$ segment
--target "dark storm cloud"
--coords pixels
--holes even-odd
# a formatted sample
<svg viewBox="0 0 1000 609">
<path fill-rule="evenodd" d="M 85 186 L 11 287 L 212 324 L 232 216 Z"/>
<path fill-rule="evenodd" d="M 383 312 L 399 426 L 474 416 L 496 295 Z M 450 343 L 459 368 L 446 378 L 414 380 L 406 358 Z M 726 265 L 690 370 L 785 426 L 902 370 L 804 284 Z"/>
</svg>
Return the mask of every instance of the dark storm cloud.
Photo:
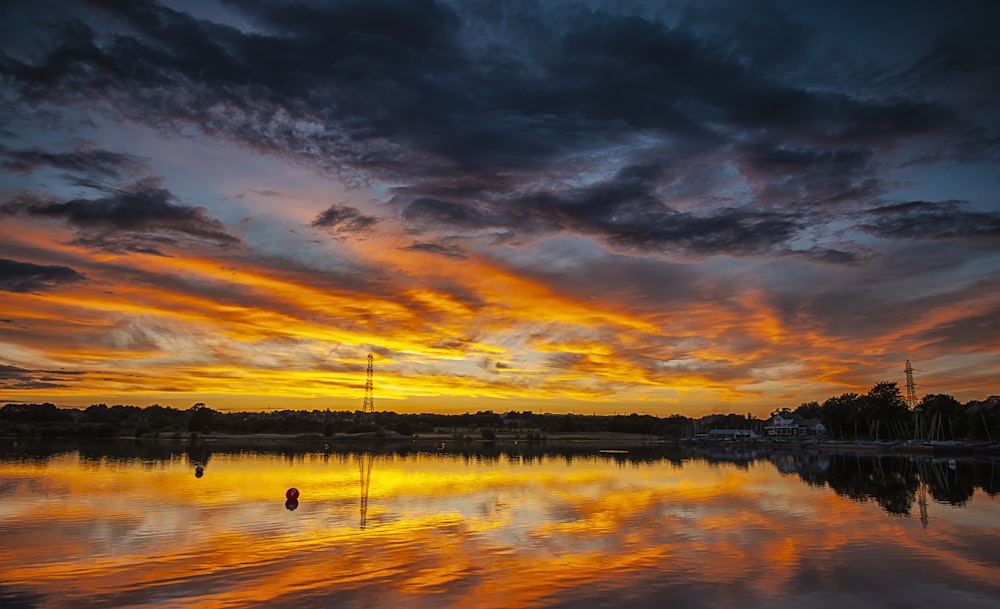
<svg viewBox="0 0 1000 609">
<path fill-rule="evenodd" d="M 0 290 L 15 292 L 40 292 L 54 289 L 61 285 L 79 282 L 86 278 L 83 274 L 69 267 L 58 265 L 42 265 L 26 262 L 0 258 Z"/>
<path fill-rule="evenodd" d="M 30 389 L 66 387 L 65 382 L 83 373 L 76 372 L 27 369 L 12 365 L 0 365 L 0 388 L 7 389 Z"/>
<path fill-rule="evenodd" d="M 239 242 L 228 234 L 221 222 L 209 217 L 204 209 L 176 203 L 173 194 L 162 186 L 160 177 L 149 176 L 118 188 L 110 183 L 141 173 L 146 169 L 144 161 L 132 155 L 91 147 L 84 141 L 77 141 L 74 150 L 67 152 L 50 151 L 38 148 L 12 150 L 0 148 L 3 167 L 20 173 L 31 173 L 45 167 L 67 171 L 63 178 L 72 185 L 89 189 L 103 196 L 67 200 L 30 193 L 17 193 L 0 206 L 0 214 L 62 219 L 79 231 L 74 243 L 87 247 L 116 252 L 126 251 L 159 254 L 162 246 L 175 244 L 179 235 L 226 246 Z"/>
<path fill-rule="evenodd" d="M 868 200 L 882 193 L 886 186 L 875 177 L 874 150 L 867 148 L 828 148 L 759 143 L 739 150 L 736 159 L 742 171 L 754 182 L 762 185 L 756 196 L 762 204 L 795 207 L 808 206 L 812 207 L 835 206 L 846 201 Z"/>
<path fill-rule="evenodd" d="M 791 218 L 775 214 L 728 208 L 719 209 L 707 215 L 700 215 L 672 210 L 660 204 L 648 203 L 607 205 L 597 200 L 578 201 L 541 201 L 540 209 L 576 232 L 596 234 L 615 246 L 648 251 L 677 251 L 699 255 L 725 252 L 740 255 L 747 255 L 770 252 L 775 246 L 786 241 L 797 231 L 797 223 Z"/>
<path fill-rule="evenodd" d="M 419 226 L 456 229 L 494 228 L 520 231 L 565 230 L 601 238 L 614 247 L 647 251 L 676 251 L 698 255 L 725 252 L 744 255 L 769 252 L 792 237 L 801 228 L 793 216 L 724 207 L 703 215 L 671 209 L 659 201 L 651 191 L 654 186 L 644 179 L 622 178 L 608 183 L 561 193 L 539 193 L 512 202 L 502 201 L 492 204 L 443 201 L 426 197 L 415 199 L 403 210 L 403 218 Z"/>
<path fill-rule="evenodd" d="M 467 259 L 467 255 L 459 246 L 446 244 L 427 242 L 419 242 L 415 241 L 410 245 L 402 249 L 408 251 L 417 251 L 434 254 L 455 259 L 463 260 Z"/>
<path fill-rule="evenodd" d="M 452 91 L 437 89 L 428 73 L 447 73 L 462 56 L 447 44 L 455 21 L 448 11 L 430 2 L 384 4 L 376 2 L 312 7 L 305 3 L 285 4 L 248 3 L 245 17 L 260 20 L 261 30 L 251 33 L 197 19 L 151 2 L 100 2 L 94 27 L 79 19 L 52 26 L 52 51 L 39 61 L 28 63 L 7 55 L 2 62 L 3 72 L 14 78 L 25 99 L 70 102 L 99 95 L 127 117 L 167 129 L 178 123 L 195 124 L 209 134 L 231 138 L 262 150 L 308 158 L 324 167 L 346 162 L 357 168 L 395 162 L 399 149 L 380 138 L 399 137 L 400 126 L 420 119 L 429 107 L 446 102 Z M 96 31 L 110 18 L 119 31 L 103 40 Z"/>
<path fill-rule="evenodd" d="M 842 250 L 824 247 L 812 247 L 805 250 L 786 250 L 783 254 L 792 257 L 796 257 L 815 262 L 834 264 L 850 265 L 865 262 L 872 257 L 869 253 L 862 251 L 854 251 Z"/>
<path fill-rule="evenodd" d="M 577 111 L 599 120 L 623 120 L 632 127 L 674 132 L 707 133 L 714 130 L 712 123 L 738 129 L 765 129 L 801 140 L 840 142 L 868 139 L 877 133 L 891 137 L 931 131 L 941 122 L 941 109 L 932 104 L 890 100 L 866 102 L 842 93 L 818 93 L 787 84 L 767 72 L 754 71 L 720 49 L 709 47 L 691 33 L 637 17 L 615 18 L 599 13 L 586 13 L 569 23 L 570 30 L 558 39 L 557 52 L 548 59 L 550 72 L 559 79 L 558 103 L 550 104 L 566 111 Z"/>
<path fill-rule="evenodd" d="M 709 134 L 712 121 L 745 127 L 803 131 L 819 140 L 877 133 L 902 135 L 934 128 L 942 113 L 931 104 L 899 101 L 863 102 L 844 95 L 811 93 L 749 71 L 732 57 L 707 47 L 693 35 L 650 20 L 575 9 L 565 16 L 537 14 L 518 3 L 511 9 L 474 10 L 465 21 L 485 20 L 511 38 L 479 49 L 462 40 L 462 19 L 451 6 L 428 1 L 339 3 L 311 6 L 306 3 L 236 3 L 258 22 L 261 32 L 248 33 L 189 17 L 153 3 L 98 3 L 130 29 L 102 42 L 91 28 L 78 20 L 58 26 L 56 47 L 42 62 L 26 63 L 7 56 L 2 67 L 27 97 L 44 98 L 97 92 L 138 111 L 154 111 L 147 120 L 155 121 L 172 111 L 209 129 L 281 148 L 302 135 L 267 120 L 276 103 L 292 118 L 326 118 L 352 136 L 391 137 L 416 152 L 428 152 L 456 166 L 518 167 L 536 151 L 547 157 L 604 129 L 609 137 L 631 129 Z M 322 149 L 333 142 L 323 133 L 307 138 Z M 213 104 L 230 104 L 240 115 L 212 112 Z M 149 93 L 203 93 L 206 98 L 153 95 Z M 525 22 L 520 27 L 503 21 L 513 16 Z"/>
<path fill-rule="evenodd" d="M 863 229 L 880 237 L 895 239 L 962 239 L 982 241 L 994 244 L 1000 244 L 1000 212 L 983 212 L 966 210 L 967 204 L 961 201 L 930 202 L 915 201 L 874 208 L 866 213 L 870 220 L 861 225 Z"/>
<path fill-rule="evenodd" d="M 402 213 L 404 219 L 415 224 L 430 227 L 441 225 L 454 228 L 488 228 L 493 226 L 506 225 L 513 219 L 510 214 L 503 215 L 483 211 L 465 203 L 440 200 L 427 197 L 422 197 L 414 200 L 407 205 Z"/>
<path fill-rule="evenodd" d="M 1000 123 L 997 119 L 996 100 L 1000 99 L 1000 38 L 996 37 L 995 24 L 1000 21 L 1000 3 L 987 1 L 960 3 L 952 7 L 935 3 L 933 10 L 947 20 L 958 18 L 959 23 L 929 41 L 928 50 L 887 81 L 904 95 L 937 98 L 948 104 L 963 119 L 954 136 L 917 162 L 931 162 L 943 159 L 956 159 L 969 162 L 1000 161 Z M 960 15 L 946 14 L 955 11 Z"/>
<path fill-rule="evenodd" d="M 85 246 L 112 251 L 130 251 L 158 253 L 157 245 L 171 244 L 181 237 L 220 246 L 238 245 L 239 240 L 227 233 L 222 223 L 208 215 L 205 209 L 175 203 L 173 195 L 154 178 L 148 178 L 120 189 L 104 188 L 104 196 L 64 200 L 23 193 L 0 205 L 0 215 L 15 215 L 62 220 L 79 231 L 77 242 Z"/>
<path fill-rule="evenodd" d="M 16 150 L 6 150 L 0 147 L 0 156 L 3 160 L 0 164 L 6 169 L 21 173 L 32 173 L 43 167 L 51 167 L 79 175 L 90 176 L 96 179 L 120 179 L 142 169 L 143 163 L 134 156 L 101 149 L 88 149 L 81 146 L 71 152 L 51 152 L 36 148 Z"/>
<path fill-rule="evenodd" d="M 378 218 L 363 214 L 356 208 L 346 205 L 332 204 L 329 208 L 318 215 L 310 225 L 317 228 L 322 228 L 339 237 L 363 235 L 372 231 L 379 222 Z"/>
<path fill-rule="evenodd" d="M 525 2 L 482 3 L 386 2 L 229 2 L 251 31 L 195 18 L 152 2 L 99 2 L 59 19 L 47 14 L 48 44 L 31 54 L 11 43 L 0 60 L 0 71 L 22 102 L 76 103 L 100 100 L 121 116 L 171 131 L 185 125 L 271 153 L 289 156 L 361 180 L 386 180 L 403 186 L 394 190 L 393 203 L 405 220 L 430 231 L 436 221 L 453 228 L 498 228 L 515 233 L 577 231 L 615 246 L 652 251 L 743 255 L 786 250 L 803 228 L 802 217 L 753 208 L 863 206 L 887 187 L 874 173 L 886 156 L 911 139 L 934 135 L 959 146 L 975 128 L 958 111 L 959 103 L 929 94 L 903 99 L 895 88 L 879 91 L 877 78 L 855 91 L 839 86 L 808 86 L 797 79 L 810 68 L 796 57 L 809 57 L 810 31 L 769 5 L 769 20 L 744 11 L 701 28 L 579 6 L 547 7 Z M 705 196 L 701 204 L 717 210 L 695 213 L 677 208 L 670 199 L 713 184 L 692 179 L 735 152 L 735 162 L 753 189 L 738 203 Z M 942 42 L 912 69 L 938 73 L 967 56 Z M 347 217 L 332 206 L 313 225 L 354 231 L 363 216 Z M 973 53 L 980 73 L 993 74 L 988 63 L 992 47 L 982 45 Z M 622 167 L 644 165 L 652 176 L 639 180 Z M 980 124 L 981 142 L 997 135 Z M 598 186 L 583 187 L 598 174 L 606 176 Z M 809 223 L 829 221 L 816 214 Z"/>
<path fill-rule="evenodd" d="M 947 32 L 935 39 L 930 49 L 901 75 L 900 79 L 908 79 L 917 86 L 956 86 L 965 88 L 978 95 L 1000 95 L 1000 41 L 995 34 L 995 25 L 1000 18 L 1000 8 L 995 2 L 987 2 L 976 8 L 977 21 Z"/>
</svg>

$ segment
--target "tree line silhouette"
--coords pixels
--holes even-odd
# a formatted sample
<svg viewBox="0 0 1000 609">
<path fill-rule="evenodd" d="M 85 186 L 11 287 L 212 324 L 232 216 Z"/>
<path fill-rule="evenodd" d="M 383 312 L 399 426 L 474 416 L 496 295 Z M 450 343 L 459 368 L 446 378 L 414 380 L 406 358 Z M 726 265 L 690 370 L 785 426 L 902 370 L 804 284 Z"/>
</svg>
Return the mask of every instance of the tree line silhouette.
<svg viewBox="0 0 1000 609">
<path fill-rule="evenodd" d="M 558 414 L 517 411 L 497 413 L 490 410 L 459 414 L 373 412 L 318 410 L 284 410 L 264 412 L 228 412 L 215 410 L 200 402 L 185 410 L 156 404 L 148 406 L 94 404 L 86 408 L 62 408 L 50 403 L 8 403 L 0 409 L 0 435 L 19 437 L 134 437 L 189 438 L 204 434 L 304 434 L 329 436 L 360 433 L 409 436 L 444 431 L 493 439 L 499 431 L 539 438 L 543 434 L 602 432 L 644 434 L 675 440 L 713 429 L 751 429 L 764 436 L 769 420 L 746 414 L 714 414 L 696 418 L 675 414 L 662 417 L 647 414 L 609 415 Z M 806 402 L 795 408 L 783 407 L 770 413 L 820 419 L 833 439 L 946 439 L 978 441 L 1000 439 L 1000 395 L 963 404 L 948 394 L 926 395 L 910 410 L 895 382 L 880 381 L 865 394 L 845 393 L 820 402 Z"/>
<path fill-rule="evenodd" d="M 826 427 L 830 436 L 839 439 L 901 439 L 960 440 L 982 441 L 1000 438 L 1000 396 L 994 395 L 980 401 L 976 400 L 963 404 L 949 394 L 927 394 L 911 409 L 907 404 L 895 382 L 883 381 L 873 386 L 866 394 L 846 393 L 829 398 L 822 403 L 814 402 L 803 403 L 795 409 L 783 408 L 772 413 L 820 419 Z"/>
</svg>

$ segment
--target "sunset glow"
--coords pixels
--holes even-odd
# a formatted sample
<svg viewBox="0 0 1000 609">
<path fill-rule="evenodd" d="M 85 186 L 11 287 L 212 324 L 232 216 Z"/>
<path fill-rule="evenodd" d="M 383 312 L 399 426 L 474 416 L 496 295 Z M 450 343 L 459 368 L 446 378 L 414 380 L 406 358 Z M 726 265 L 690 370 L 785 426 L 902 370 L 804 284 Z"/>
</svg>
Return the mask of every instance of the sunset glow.
<svg viewBox="0 0 1000 609">
<path fill-rule="evenodd" d="M 32 461 L 7 460 L 0 463 L 0 478 L 7 484 L 0 524 L 5 536 L 0 571 L 7 590 L 37 591 L 40 607 L 74 607 L 84 598 L 95 606 L 351 606 L 355 597 L 387 606 L 506 607 L 560 606 L 579 597 L 593 604 L 605 597 L 647 608 L 668 594 L 681 606 L 762 606 L 821 595 L 867 595 L 880 601 L 890 591 L 895 602 L 928 607 L 960 589 L 969 602 L 995 598 L 996 501 L 980 489 L 962 506 L 933 502 L 931 524 L 924 529 L 916 515 L 889 515 L 872 498 L 844 496 L 831 470 L 828 484 L 807 484 L 795 473 L 781 473 L 765 458 L 745 466 L 700 460 L 621 462 L 593 456 L 524 458 L 511 454 L 469 461 L 456 454 L 375 455 L 358 453 L 277 455 L 252 452 L 206 455 L 204 478 L 192 475 L 193 461 L 177 453 L 164 460 L 97 459 L 70 452 Z M 362 517 L 358 459 L 371 459 L 367 515 Z M 799 466 L 829 467 L 832 461 L 871 468 L 854 457 L 799 457 Z M 293 512 L 284 507 L 284 489 L 292 484 L 303 490 L 300 503 Z M 912 584 L 912 573 L 926 570 L 936 584 Z M 963 463 L 962 477 L 969 478 L 972 465 Z M 955 587 L 940 587 L 939 581 L 958 582 Z"/>
<path fill-rule="evenodd" d="M 902 384 L 904 361 L 913 360 L 919 394 L 948 393 L 965 402 L 996 394 L 1000 355 L 1000 96 L 992 94 L 1000 69 L 991 23 L 999 16 L 993 3 L 916 10 L 890 19 L 889 3 L 831 9 L 783 0 L 773 2 L 485 4 L 454 1 L 246 3 L 141 0 L 113 5 L 14 1 L 0 11 L 0 402 L 190 406 L 201 401 L 218 410 L 360 409 L 368 353 L 374 353 L 376 409 L 403 412 L 507 411 L 686 414 L 769 412 L 893 381 Z"/>
</svg>

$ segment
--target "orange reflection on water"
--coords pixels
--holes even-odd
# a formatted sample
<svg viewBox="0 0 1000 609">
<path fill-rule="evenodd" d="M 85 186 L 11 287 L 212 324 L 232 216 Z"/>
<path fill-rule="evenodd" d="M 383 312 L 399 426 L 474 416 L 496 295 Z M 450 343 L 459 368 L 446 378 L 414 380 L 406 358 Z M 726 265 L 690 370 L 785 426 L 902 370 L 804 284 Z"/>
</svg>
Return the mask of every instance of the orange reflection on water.
<svg viewBox="0 0 1000 609">
<path fill-rule="evenodd" d="M 0 556 L 0 594 L 21 593 L 41 607 L 196 607 L 273 606 L 417 607 L 656 606 L 668 597 L 678 606 L 763 606 L 804 599 L 818 592 L 832 599 L 851 586 L 871 585 L 864 573 L 895 586 L 902 576 L 892 563 L 915 569 L 941 568 L 975 595 L 999 592 L 994 572 L 1000 561 L 989 547 L 1000 539 L 998 502 L 978 495 L 962 514 L 974 521 L 994 522 L 968 538 L 968 528 L 944 510 L 927 534 L 916 519 L 887 516 L 877 505 L 846 500 L 825 487 L 807 486 L 762 460 L 743 468 L 688 460 L 681 466 L 666 461 L 630 462 L 600 457 L 520 459 L 504 455 L 490 459 L 420 453 L 405 455 L 313 454 L 286 456 L 248 453 L 211 455 L 202 478 L 193 476 L 194 462 L 182 455 L 156 462 L 83 458 L 69 453 L 33 461 L 0 460 L 0 533 L 5 551 Z M 292 485 L 302 492 L 295 511 L 285 509 L 283 492 Z M 366 458 L 371 465 L 368 493 L 364 495 Z"/>
</svg>

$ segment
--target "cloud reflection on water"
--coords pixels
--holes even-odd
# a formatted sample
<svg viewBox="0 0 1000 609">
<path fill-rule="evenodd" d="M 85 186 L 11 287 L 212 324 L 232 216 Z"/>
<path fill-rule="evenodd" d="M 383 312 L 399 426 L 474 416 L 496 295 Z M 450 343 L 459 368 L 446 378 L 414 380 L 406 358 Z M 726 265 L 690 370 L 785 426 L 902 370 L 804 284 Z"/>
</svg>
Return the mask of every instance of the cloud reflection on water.
<svg viewBox="0 0 1000 609">
<path fill-rule="evenodd" d="M 959 589 L 967 606 L 989 606 L 1000 594 L 995 574 L 1000 564 L 1000 504 L 980 491 L 961 509 L 933 503 L 931 524 L 925 531 L 916 517 L 889 516 L 877 502 L 852 500 L 760 460 L 742 464 L 719 464 L 704 460 L 625 462 L 600 457 L 516 459 L 506 455 L 484 460 L 425 453 L 402 455 L 308 454 L 290 457 L 263 453 L 214 454 L 201 479 L 193 477 L 191 463 L 179 457 L 158 462 L 92 461 L 70 452 L 35 461 L 0 461 L 0 528 L 4 549 L 0 562 L 0 579 L 19 594 L 42 594 L 38 607 L 242 607 L 271 606 L 418 607 L 699 606 L 763 607 L 786 604 L 882 606 L 889 601 L 917 607 L 951 602 Z M 284 492 L 291 485 L 302 491 L 297 511 L 286 511 Z M 363 491 L 366 458 L 371 458 L 367 504 Z"/>
</svg>

